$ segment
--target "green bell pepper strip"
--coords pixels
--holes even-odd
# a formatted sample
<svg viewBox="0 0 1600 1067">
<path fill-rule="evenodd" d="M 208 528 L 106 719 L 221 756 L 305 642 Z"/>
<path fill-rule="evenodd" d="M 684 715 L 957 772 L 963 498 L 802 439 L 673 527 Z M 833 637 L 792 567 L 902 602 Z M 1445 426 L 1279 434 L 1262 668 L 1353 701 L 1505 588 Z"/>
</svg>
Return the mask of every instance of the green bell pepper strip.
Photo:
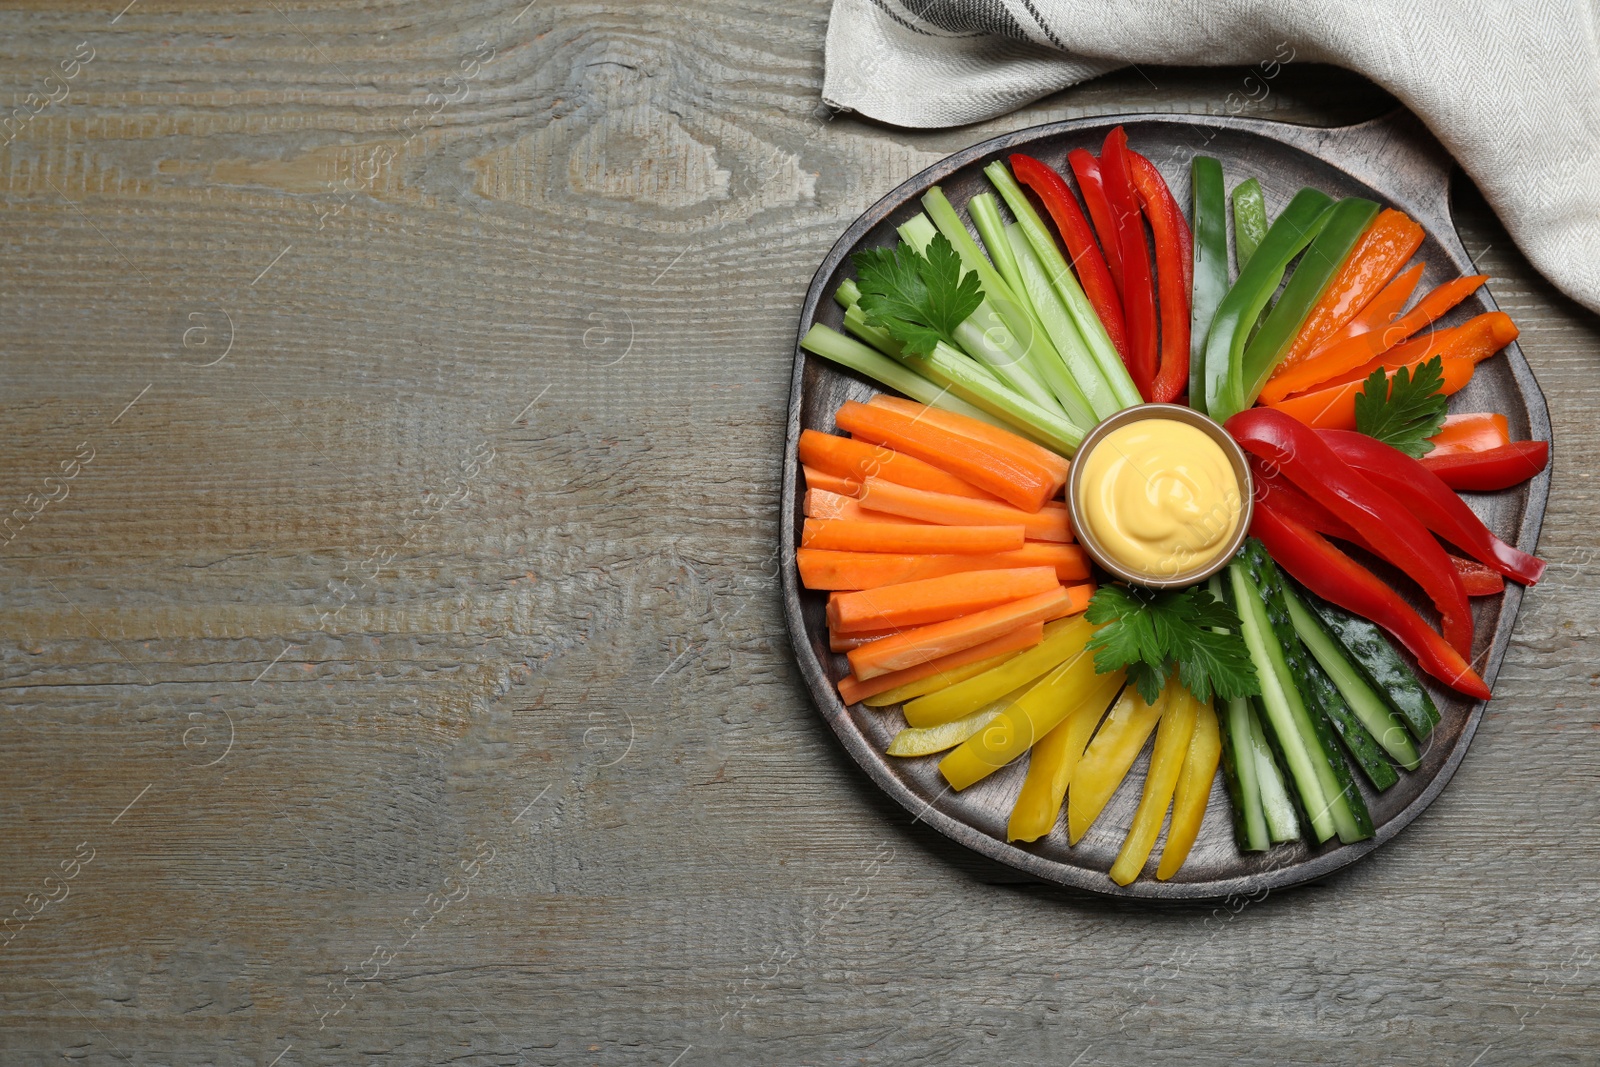
<svg viewBox="0 0 1600 1067">
<path fill-rule="evenodd" d="M 1228 289 L 1229 267 L 1227 255 L 1226 202 L 1222 165 L 1213 157 L 1197 156 L 1192 161 L 1193 215 L 1193 276 L 1191 312 L 1189 396 L 1190 405 L 1204 412 L 1205 347 L 1207 334 L 1218 306 Z"/>
<path fill-rule="evenodd" d="M 1327 195 L 1309 187 L 1300 190 L 1268 230 L 1265 238 L 1218 306 L 1206 341 L 1204 394 L 1206 413 L 1220 423 L 1243 409 L 1243 356 L 1249 332 L 1277 289 L 1291 260 L 1322 231 L 1332 200 Z"/>
<path fill-rule="evenodd" d="M 1123 408 L 1144 402 L 1103 324 L 1060 250 L 1055 239 L 1009 170 L 998 160 L 986 167 L 984 172 L 1002 196 L 1030 243 L 1077 327 L 1093 359 L 1094 367 Z M 1068 364 L 1074 376 L 1087 395 L 1091 390 L 1083 383 L 1091 368 Z"/>
<path fill-rule="evenodd" d="M 1269 227 L 1263 191 L 1257 179 L 1252 177 L 1234 188 L 1232 195 L 1235 235 L 1235 255 L 1240 275 L 1264 239 Z"/>
<path fill-rule="evenodd" d="M 1292 344 L 1309 314 L 1380 210 L 1378 203 L 1352 196 L 1341 200 L 1329 208 L 1324 226 L 1302 255 L 1281 295 L 1243 352 L 1242 408 L 1252 404 Z"/>
</svg>

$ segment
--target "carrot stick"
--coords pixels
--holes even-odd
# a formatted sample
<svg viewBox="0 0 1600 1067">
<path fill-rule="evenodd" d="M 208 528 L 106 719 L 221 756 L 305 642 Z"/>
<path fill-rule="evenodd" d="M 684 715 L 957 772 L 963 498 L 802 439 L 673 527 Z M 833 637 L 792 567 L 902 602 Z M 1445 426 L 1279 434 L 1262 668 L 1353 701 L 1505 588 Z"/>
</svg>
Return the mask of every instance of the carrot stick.
<svg viewBox="0 0 1600 1067">
<path fill-rule="evenodd" d="M 1355 429 L 1355 399 L 1364 389 L 1364 379 L 1301 394 L 1269 406 L 1289 414 L 1309 426 L 1327 429 Z M 1477 364 L 1473 359 L 1464 357 L 1444 358 L 1442 364 L 1444 382 L 1441 391 L 1444 395 L 1451 395 L 1467 385 Z M 1394 370 L 1390 369 L 1388 378 L 1393 379 Z"/>
<path fill-rule="evenodd" d="M 797 549 L 796 559 L 803 586 L 815 590 L 848 590 L 867 589 L 965 571 L 1020 567 L 1053 566 L 1060 581 L 1081 581 L 1089 576 L 1087 556 L 1079 546 L 1031 542 L 1016 551 L 982 554 L 903 554 L 839 551 L 805 548 Z"/>
<path fill-rule="evenodd" d="M 872 442 L 889 447 L 945 470 L 970 484 L 1027 511 L 1037 511 L 1064 486 L 1056 468 L 1040 463 L 1028 463 L 1013 454 L 1000 452 L 925 421 L 883 408 L 847 400 L 834 415 L 838 427 Z M 942 491 L 932 486 L 914 486 Z"/>
<path fill-rule="evenodd" d="M 838 688 L 845 705 L 854 704 L 907 684 L 964 666 L 1032 647 L 1043 639 L 1043 623 L 1036 621 L 1015 629 L 994 639 L 961 651 L 902 670 L 889 672 L 864 682 L 849 674 L 838 682 Z"/>
<path fill-rule="evenodd" d="M 923 626 L 877 641 L 847 653 L 855 675 L 863 681 L 945 656 L 984 643 L 1008 631 L 1035 621 L 1045 621 L 1085 611 L 1094 588 L 1091 583 L 1056 588 L 1056 589 L 965 616 Z"/>
<path fill-rule="evenodd" d="M 798 448 L 799 458 L 803 465 L 851 482 L 860 483 L 870 474 L 918 488 L 960 496 L 989 499 L 990 495 L 944 470 L 909 455 L 903 455 L 881 445 L 807 429 L 802 431 Z M 833 489 L 848 494 L 854 491 L 847 489 Z"/>
<path fill-rule="evenodd" d="M 1362 380 L 1380 366 L 1391 371 L 1402 366 L 1414 366 L 1438 354 L 1447 361 L 1453 358 L 1466 358 L 1476 363 L 1497 353 L 1518 337 L 1519 331 L 1508 315 L 1498 311 L 1478 316 L 1459 326 L 1433 332 L 1398 345 L 1367 363 L 1327 381 L 1324 386 L 1335 386 Z"/>
<path fill-rule="evenodd" d="M 836 475 L 825 473 L 813 467 L 803 465 L 802 470 L 806 486 L 810 489 L 819 489 L 841 495 L 852 496 L 859 488 L 859 481 L 852 481 Z"/>
<path fill-rule="evenodd" d="M 839 634 L 829 633 L 829 649 L 835 653 L 846 652 L 902 631 L 898 629 L 846 634 Z"/>
<path fill-rule="evenodd" d="M 867 511 L 856 497 L 814 488 L 807 490 L 803 502 L 803 513 L 807 518 L 820 519 L 845 519 L 858 521 L 924 525 L 924 521 L 881 511 Z M 950 497 L 950 499 L 974 502 L 970 498 Z M 996 506 L 1003 507 L 1007 506 L 995 502 Z M 913 492 L 924 492 L 920 490 L 909 490 Z"/>
<path fill-rule="evenodd" d="M 1425 267 L 1419 263 L 1396 278 L 1345 327 L 1294 365 L 1280 364 L 1260 394 L 1264 402 L 1273 403 L 1297 392 L 1313 388 L 1330 377 L 1363 363 L 1405 339 L 1393 327 Z"/>
<path fill-rule="evenodd" d="M 982 553 L 1012 551 L 1023 548 L 1025 533 L 1022 526 L 957 527 L 868 522 L 826 519 L 805 519 L 802 532 L 802 547 L 853 551 L 899 553 Z"/>
<path fill-rule="evenodd" d="M 1510 444 L 1507 416 L 1500 413 L 1464 413 L 1447 416 L 1439 433 L 1428 439 L 1434 447 L 1426 455 L 1435 457 L 1484 451 Z"/>
<path fill-rule="evenodd" d="M 1063 543 L 1073 541 L 1069 513 L 1064 505 L 1048 504 L 1037 512 L 1028 512 L 1000 502 L 981 501 L 924 491 L 869 477 L 862 487 L 858 500 L 868 519 L 875 513 L 884 513 L 909 519 L 954 526 L 979 526 L 1022 525 L 1029 540 Z"/>
<path fill-rule="evenodd" d="M 846 633 L 925 625 L 979 612 L 1006 603 L 1053 590 L 1059 586 L 1052 567 L 964 572 L 860 591 L 832 593 L 827 606 L 827 622 L 831 632 Z"/>
<path fill-rule="evenodd" d="M 1402 212 L 1386 208 L 1373 221 L 1357 242 L 1304 321 L 1281 365 L 1291 367 L 1305 359 L 1324 341 L 1345 326 L 1379 294 L 1421 245 L 1423 229 Z"/>
<path fill-rule="evenodd" d="M 981 444 L 1014 454 L 1020 458 L 1038 463 L 1054 470 L 1064 484 L 1070 471 L 1069 461 L 1048 449 L 1013 433 L 958 413 L 919 404 L 912 401 L 886 394 L 877 394 L 868 401 L 868 405 L 882 407 L 913 417 Z"/>
</svg>

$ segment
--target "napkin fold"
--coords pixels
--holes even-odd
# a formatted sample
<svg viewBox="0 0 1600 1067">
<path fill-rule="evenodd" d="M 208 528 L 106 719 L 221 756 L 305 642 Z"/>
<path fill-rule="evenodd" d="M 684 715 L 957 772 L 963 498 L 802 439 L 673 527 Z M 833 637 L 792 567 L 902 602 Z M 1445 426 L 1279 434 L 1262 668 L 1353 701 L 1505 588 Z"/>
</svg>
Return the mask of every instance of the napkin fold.
<svg viewBox="0 0 1600 1067">
<path fill-rule="evenodd" d="M 1179 5 L 1155 0 L 835 0 L 827 35 L 823 100 L 831 106 L 904 127 L 947 127 L 990 118 L 1117 67 L 1132 65 L 1251 65 L 1267 72 L 1286 62 L 1324 62 L 1357 71 L 1387 89 L 1419 117 L 1476 182 L 1524 255 L 1562 291 L 1592 310 L 1600 311 L 1600 5 L 1582 0 L 1220 0 Z M 1246 83 L 1241 98 L 1259 91 Z"/>
</svg>

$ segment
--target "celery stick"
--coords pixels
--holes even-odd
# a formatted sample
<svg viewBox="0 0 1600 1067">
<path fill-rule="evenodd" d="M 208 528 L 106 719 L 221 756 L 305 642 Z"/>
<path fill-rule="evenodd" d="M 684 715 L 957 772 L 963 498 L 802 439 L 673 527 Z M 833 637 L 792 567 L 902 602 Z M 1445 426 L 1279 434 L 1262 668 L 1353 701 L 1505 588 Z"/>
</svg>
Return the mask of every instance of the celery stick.
<svg viewBox="0 0 1600 1067">
<path fill-rule="evenodd" d="M 1143 402 L 1118 353 L 1049 231 L 1003 162 L 996 161 L 985 169 L 985 173 L 1000 193 L 1025 234 L 1085 341 L 1102 377 L 1123 408 Z"/>
<path fill-rule="evenodd" d="M 1025 290 L 1037 316 L 1050 336 L 1063 359 L 1051 369 L 1048 381 L 1071 416 L 1090 425 L 1121 409 L 1121 405 L 1101 375 L 1078 329 L 1056 291 L 1021 227 L 1013 222 L 1005 227 L 1005 234 L 1013 249 Z"/>
<path fill-rule="evenodd" d="M 939 385 L 923 377 L 896 360 L 880 353 L 822 324 L 814 324 L 800 342 L 802 349 L 858 372 L 920 403 L 971 417 L 1000 428 L 1010 429 L 1005 422 L 954 395 L 948 386 Z"/>
<path fill-rule="evenodd" d="M 968 203 L 968 212 L 978 229 L 984 247 L 1002 278 L 1020 303 L 1026 303 L 1027 299 L 1016 258 L 1010 242 L 1004 235 L 1005 226 L 993 194 L 983 193 L 972 197 Z"/>
<path fill-rule="evenodd" d="M 848 278 L 841 282 L 835 293 L 835 300 L 844 308 L 848 308 L 858 303 L 861 294 L 858 286 L 854 279 Z"/>
<path fill-rule="evenodd" d="M 940 342 L 929 356 L 905 355 L 901 358 L 917 372 L 949 387 L 966 400 L 1006 421 L 1013 428 L 1068 457 L 1072 457 L 1087 431 L 1063 416 L 1046 410 L 995 382 L 993 377 L 968 357 Z"/>
<path fill-rule="evenodd" d="M 976 312 L 956 329 L 954 339 L 967 353 L 991 368 L 1017 392 L 1045 410 L 1064 413 L 1028 359 L 1026 350 L 1017 344 L 1016 335 L 1006 324 L 1004 317 L 986 297 Z M 902 239 L 921 254 L 938 231 L 925 215 L 919 215 L 898 228 Z"/>
</svg>

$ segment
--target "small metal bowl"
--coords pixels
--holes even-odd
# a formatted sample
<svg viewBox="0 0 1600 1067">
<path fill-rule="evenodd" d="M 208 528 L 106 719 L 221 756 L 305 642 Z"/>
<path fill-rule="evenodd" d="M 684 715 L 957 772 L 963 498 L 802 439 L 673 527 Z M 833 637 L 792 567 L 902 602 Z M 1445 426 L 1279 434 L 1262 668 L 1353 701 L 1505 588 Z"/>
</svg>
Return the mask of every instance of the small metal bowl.
<svg viewBox="0 0 1600 1067">
<path fill-rule="evenodd" d="M 1078 542 L 1100 566 L 1118 579 L 1148 588 L 1163 589 L 1186 587 L 1202 581 L 1221 570 L 1237 552 L 1247 536 L 1253 510 L 1253 483 L 1249 465 L 1242 449 L 1217 422 L 1189 407 L 1170 404 L 1142 404 L 1117 412 L 1097 424 L 1084 438 L 1072 462 L 1066 496 L 1073 529 Z M 1104 550 L 1084 516 L 1081 501 L 1081 473 L 1086 467 L 1081 461 L 1111 432 L 1132 422 L 1146 419 L 1164 419 L 1193 425 L 1214 440 L 1227 456 L 1240 488 L 1241 508 L 1238 526 L 1227 544 L 1207 564 L 1170 575 L 1156 575 L 1137 572 L 1126 567 Z"/>
</svg>

